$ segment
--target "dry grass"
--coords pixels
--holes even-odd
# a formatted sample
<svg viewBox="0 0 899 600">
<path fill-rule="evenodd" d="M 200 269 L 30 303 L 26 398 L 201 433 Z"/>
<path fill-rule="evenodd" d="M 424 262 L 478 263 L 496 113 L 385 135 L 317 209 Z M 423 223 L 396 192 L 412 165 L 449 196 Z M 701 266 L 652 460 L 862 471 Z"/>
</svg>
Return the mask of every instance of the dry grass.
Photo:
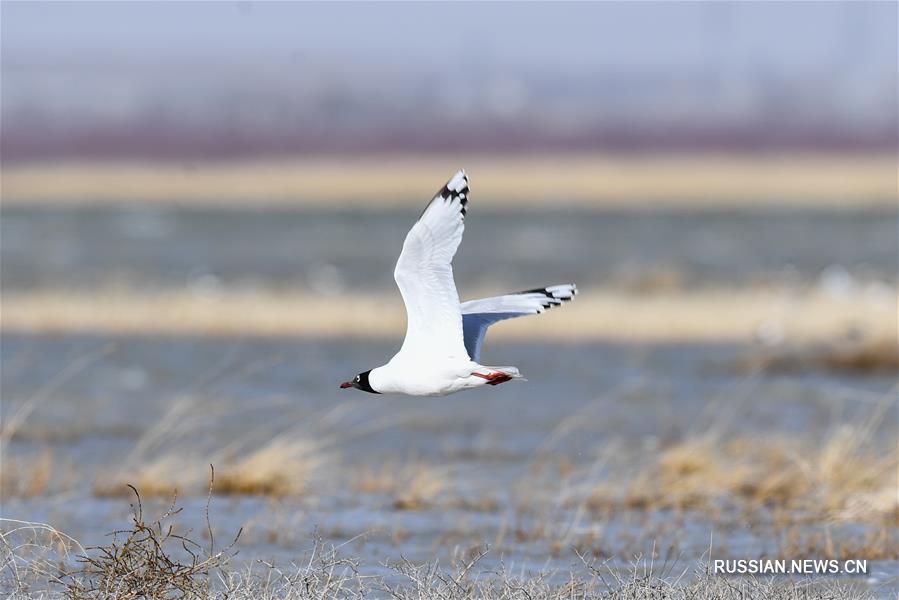
<svg viewBox="0 0 899 600">
<path fill-rule="evenodd" d="M 225 462 L 216 488 L 218 493 L 232 495 L 259 495 L 276 497 L 303 493 L 306 489 L 308 481 L 316 470 L 323 466 L 325 460 L 318 445 L 306 439 L 282 436 L 236 460 Z"/>
<path fill-rule="evenodd" d="M 28 498 L 47 493 L 50 489 L 54 474 L 54 462 L 52 452 L 45 450 L 36 456 L 30 457 L 4 458 L 0 467 L 0 499 L 12 497 L 23 497 Z"/>
<path fill-rule="evenodd" d="M 310 480 L 331 459 L 325 447 L 329 441 L 333 443 L 338 438 L 328 437 L 323 419 L 297 419 L 297 424 L 291 428 L 274 432 L 270 429 L 248 431 L 237 439 L 224 440 L 215 433 L 217 418 L 242 409 L 228 407 L 214 395 L 189 393 L 176 398 L 158 421 L 150 425 L 134 445 L 132 451 L 113 468 L 98 474 L 94 482 L 93 493 L 101 497 L 128 494 L 130 485 L 137 486 L 145 497 L 166 497 L 196 494 L 205 490 L 206 474 L 210 464 L 215 465 L 219 472 L 216 493 L 227 495 L 251 495 L 280 496 L 305 493 Z M 235 369 L 227 369 L 229 375 L 238 377 L 253 371 L 252 364 Z M 310 427 L 317 425 L 323 430 L 317 438 L 312 435 Z M 210 377 L 214 379 L 220 376 L 217 372 Z"/>
<path fill-rule="evenodd" d="M 123 466 L 99 473 L 94 481 L 93 494 L 100 497 L 123 497 L 131 494 L 130 486 L 136 486 L 145 497 L 169 498 L 194 493 L 201 489 L 206 466 L 200 458 L 171 453 L 145 460 L 134 466 Z"/>
<path fill-rule="evenodd" d="M 449 486 L 449 473 L 447 469 L 412 460 L 402 464 L 395 462 L 388 462 L 376 467 L 368 467 L 359 470 L 353 479 L 353 489 L 360 493 L 388 495 L 393 498 L 393 507 L 398 510 L 420 510 L 431 506 Z"/>
<path fill-rule="evenodd" d="M 231 549 L 237 538 L 225 550 L 215 551 L 211 525 L 208 520 L 208 502 L 206 509 L 209 542 L 207 546 L 192 539 L 190 531 L 179 533 L 171 521 L 180 511 L 173 503 L 162 515 L 150 522 L 145 522 L 140 495 L 132 486 L 137 501 L 133 504 L 132 523 L 130 529 L 114 531 L 106 544 L 90 548 L 78 557 L 79 569 L 67 569 L 58 579 L 65 587 L 63 594 L 69 600 L 86 600 L 100 598 L 114 598 L 118 600 L 135 600 L 145 598 L 172 598 L 201 599 L 209 596 L 213 574 L 224 566 L 232 556 Z"/>
<path fill-rule="evenodd" d="M 894 373 L 899 372 L 899 343 L 894 335 L 884 338 L 865 338 L 858 340 L 849 340 L 817 347 L 796 349 L 786 352 L 764 354 L 743 362 L 740 366 L 749 371 L 761 368 L 769 371 L 780 372 L 806 371 L 815 370 L 863 374 Z"/>
<path fill-rule="evenodd" d="M 770 335 L 790 342 L 803 343 L 843 337 L 847 330 L 857 330 L 874 339 L 895 339 L 897 323 L 896 301 L 876 301 L 861 295 L 848 299 L 834 298 L 815 291 L 792 291 L 755 288 L 671 291 L 648 294 L 609 289 L 586 289 L 565 311 L 554 311 L 539 319 L 523 320 L 510 326 L 501 323 L 491 330 L 492 339 L 524 339 L 535 336 L 566 341 L 616 340 L 656 342 L 683 341 L 747 341 Z M 88 292 L 60 291 L 11 292 L 3 294 L 0 321 L 3 332 L 42 333 L 98 333 L 143 335 L 180 334 L 208 335 L 395 337 L 405 327 L 405 312 L 399 294 L 357 295 L 340 299 L 315 295 L 301 289 L 271 292 L 234 289 L 212 298 L 198 296 L 186 291 L 134 292 L 103 290 Z M 300 305 L 307 307 L 305 313 L 295 310 Z M 315 312 L 316 320 L 303 316 Z"/>
<path fill-rule="evenodd" d="M 205 398 L 199 395 L 186 393 L 175 399 L 158 421 L 150 424 L 134 445 L 130 453 L 115 463 L 113 467 L 99 472 L 94 479 L 93 494 L 103 497 L 131 495 L 130 486 L 137 486 L 145 497 L 159 497 L 170 498 L 174 495 L 185 495 L 202 489 L 212 453 L 196 443 L 202 424 L 211 420 L 215 414 L 215 407 Z"/>
<path fill-rule="evenodd" d="M 574 548 L 577 553 L 620 557 L 624 551 L 646 547 L 646 541 L 683 534 L 687 514 L 666 515 L 666 531 L 646 529 L 646 514 L 659 509 L 698 510 L 714 520 L 714 511 L 737 509 L 727 527 L 743 527 L 765 512 L 784 535 L 770 538 L 784 557 L 896 559 L 893 528 L 899 524 L 896 452 L 874 436 L 886 413 L 886 405 L 877 407 L 866 420 L 836 425 L 817 439 L 791 439 L 779 434 L 757 438 L 736 437 L 717 426 L 664 448 L 651 462 L 626 479 L 609 479 L 614 485 L 592 490 L 591 508 L 606 510 L 634 509 L 641 514 L 633 531 L 633 543 L 623 550 L 592 514 L 584 518 L 600 525 L 594 530 L 572 527 L 577 536 L 565 533 L 564 519 L 578 520 L 565 502 L 574 497 L 559 495 L 559 514 L 538 503 L 522 527 L 513 522 L 510 542 L 549 542 L 531 546 L 554 557 Z M 178 585 L 186 588 L 195 581 L 216 586 L 203 597 L 253 598 L 367 596 L 388 591 L 398 597 L 562 598 L 589 592 L 593 597 L 666 598 L 739 598 L 733 590 L 764 593 L 773 599 L 803 597 L 787 584 L 723 579 L 700 574 L 685 578 L 601 578 L 581 573 L 533 574 L 450 570 L 406 562 L 394 565 L 400 580 L 358 575 L 359 561 L 339 556 L 334 550 L 316 549 L 322 561 L 286 568 L 260 564 L 256 570 L 194 569 L 189 555 L 167 553 L 163 564 L 189 578 Z M 97 479 L 98 491 L 107 483 L 120 492 L 126 482 L 146 485 L 141 494 L 171 497 L 174 488 L 192 494 L 202 490 L 208 461 L 221 467 L 215 492 L 275 496 L 308 493 L 311 481 L 327 464 L 328 425 L 339 425 L 341 412 L 335 409 L 309 427 L 272 434 L 263 429 L 263 444 L 251 436 L 222 447 L 213 442 L 204 450 L 198 443 L 206 438 L 197 420 L 214 430 L 222 407 L 215 394 L 186 394 L 137 442 L 133 456 L 124 458 L 122 470 Z M 345 485 L 347 475 L 355 492 L 386 495 L 397 510 L 452 507 L 452 502 L 441 501 L 441 494 L 458 487 L 448 470 L 413 459 L 329 476 Z M 543 487 L 546 479 L 579 481 L 582 471 L 552 454 L 556 442 L 575 429 L 591 427 L 591 412 L 585 408 L 564 420 L 541 445 L 521 487 L 528 498 L 554 494 Z M 22 566 L 15 576 L 1 574 L 0 590 L 12 590 L 24 597 L 61 578 L 60 561 L 32 559 L 8 550 L 7 565 Z M 98 561 L 118 560 L 129 544 L 146 541 L 132 532 L 120 532 L 118 545 L 105 544 L 91 555 Z M 95 597 L 103 570 L 95 566 L 90 580 L 82 578 L 85 597 Z M 595 477 L 604 476 L 608 457 L 617 453 L 614 445 L 596 456 Z M 829 586 L 808 588 L 847 598 L 860 597 L 850 590 Z M 482 530 L 452 541 L 466 547 L 485 538 Z M 857 536 L 846 535 L 845 523 L 873 525 Z M 164 543 L 178 541 L 179 529 L 155 528 L 155 536 L 176 535 Z M 147 559 L 132 554 L 126 564 L 146 564 Z M 367 420 L 368 432 L 384 426 Z M 54 544 L 72 545 L 57 535 Z M 345 412 L 353 412 L 359 405 L 346 404 Z M 15 577 L 32 582 L 25 587 L 16 582 Z M 153 585 L 166 585 L 166 574 Z M 8 547 L 22 548 L 4 539 Z M 28 571 L 35 564 L 41 573 Z"/>
<path fill-rule="evenodd" d="M 71 565 L 76 553 L 85 554 L 86 550 L 78 541 L 47 524 L 4 518 L 0 518 L 0 595 L 9 598 L 32 598 L 61 597 L 59 582 L 61 577 L 65 574 L 67 565 Z"/>
<path fill-rule="evenodd" d="M 307 439 L 290 435 L 282 435 L 261 446 L 237 453 L 226 459 L 221 451 L 202 455 L 190 452 L 188 447 L 181 452 L 167 453 L 130 462 L 128 466 L 100 474 L 95 481 L 93 490 L 96 496 L 109 497 L 128 495 L 129 483 L 139 488 L 145 497 L 170 497 L 174 494 L 181 495 L 197 494 L 203 490 L 205 472 L 211 462 L 220 470 L 215 492 L 222 495 L 255 495 L 277 497 L 304 493 L 311 478 L 328 461 L 317 444 Z"/>
<path fill-rule="evenodd" d="M 207 545 L 197 542 L 188 530 L 177 534 L 177 524 L 171 521 L 179 512 L 173 507 L 151 522 L 145 522 L 139 502 L 135 505 L 131 528 L 113 533 L 105 545 L 84 549 L 74 540 L 42 524 L 19 523 L 0 534 L 0 592 L 12 599 L 40 598 L 95 599 L 180 598 L 186 600 L 297 600 L 331 598 L 358 599 L 389 596 L 398 600 L 420 600 L 436 598 L 447 600 L 564 600 L 593 598 L 599 600 L 742 600 L 749 597 L 776 600 L 805 600 L 825 597 L 834 600 L 870 600 L 875 596 L 859 586 L 833 581 L 792 580 L 783 578 L 727 577 L 713 575 L 701 565 L 693 571 L 675 571 L 672 564 L 657 565 L 651 557 L 635 559 L 628 568 L 620 569 L 583 560 L 582 566 L 563 571 L 539 571 L 509 570 L 504 566 L 482 567 L 485 548 L 457 553 L 448 569 L 435 562 L 415 563 L 405 559 L 384 564 L 391 572 L 379 567 L 376 574 L 364 574 L 362 560 L 342 555 L 340 547 L 327 547 L 318 539 L 305 561 L 285 567 L 262 561 L 243 567 L 231 567 L 234 544 L 216 552 L 213 539 Z M 76 551 L 80 567 L 74 567 L 71 560 Z M 20 544 L 23 530 L 31 536 Z"/>
<path fill-rule="evenodd" d="M 836 426 L 816 440 L 801 440 L 780 436 L 740 437 L 727 439 L 723 436 L 703 435 L 687 439 L 663 450 L 648 464 L 622 482 L 607 482 L 595 488 L 589 503 L 594 509 L 607 511 L 620 509 L 657 510 L 665 509 L 706 511 L 710 515 L 729 509 L 742 510 L 746 515 L 773 514 L 782 522 L 807 521 L 821 522 L 838 521 L 866 522 L 894 526 L 899 524 L 899 475 L 896 449 L 882 448 L 873 442 L 873 431 L 885 411 L 878 411 L 868 422 Z"/>
<path fill-rule="evenodd" d="M 206 474 L 210 465 L 215 465 L 218 475 L 215 493 L 222 495 L 255 495 L 275 498 L 313 493 L 323 496 L 330 492 L 321 486 L 342 484 L 335 475 L 336 449 L 350 439 L 382 431 L 406 419 L 404 415 L 372 415 L 362 422 L 348 423 L 350 417 L 359 417 L 359 406 L 365 406 L 364 400 L 347 401 L 318 413 L 288 413 L 276 423 L 266 423 L 247 430 L 232 438 L 223 436 L 219 430 L 222 422 L 235 422 L 244 411 L 264 408 L 260 402 L 250 406 L 223 401 L 214 394 L 198 392 L 208 384 L 200 382 L 193 392 L 176 397 L 164 414 L 147 428 L 129 453 L 113 468 L 97 474 L 92 492 L 99 496 L 118 496 L 129 493 L 129 485 L 137 485 L 144 496 L 164 497 L 194 495 L 205 490 Z M 272 361 L 259 361 L 256 365 L 224 366 L 225 376 L 216 369 L 208 378 L 212 380 L 227 376 L 239 378 L 266 366 Z"/>
<path fill-rule="evenodd" d="M 530 207 L 537 209 L 575 207 L 667 209 L 762 206 L 819 207 L 838 209 L 871 206 L 895 208 L 896 157 L 892 155 L 636 155 L 568 154 L 564 155 L 501 157 L 491 156 L 395 157 L 285 160 L 281 161 L 183 164 L 148 164 L 115 162 L 5 166 L 2 171 L 2 193 L 5 206 L 29 205 L 106 206 L 136 201 L 178 205 L 227 207 L 235 209 L 269 207 L 382 208 L 401 205 L 419 205 L 455 168 L 466 167 L 472 172 L 479 208 Z"/>
<path fill-rule="evenodd" d="M 778 546 L 780 557 L 790 559 L 810 558 L 815 559 L 835 559 L 840 560 L 859 559 L 872 561 L 899 560 L 899 545 L 896 532 L 881 528 L 861 534 L 850 535 L 845 532 L 835 534 L 826 528 L 822 531 L 816 528 L 811 530 L 807 527 L 791 526 L 779 534 Z"/>
</svg>

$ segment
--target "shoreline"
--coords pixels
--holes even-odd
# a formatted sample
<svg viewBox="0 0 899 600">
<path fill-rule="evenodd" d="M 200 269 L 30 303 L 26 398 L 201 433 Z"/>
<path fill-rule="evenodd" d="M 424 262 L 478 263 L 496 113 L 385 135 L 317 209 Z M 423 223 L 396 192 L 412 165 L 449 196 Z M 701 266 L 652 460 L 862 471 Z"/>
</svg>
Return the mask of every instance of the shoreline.
<svg viewBox="0 0 899 600">
<path fill-rule="evenodd" d="M 897 324 L 896 298 L 864 296 L 832 297 L 819 292 L 766 289 L 719 289 L 642 294 L 606 289 L 584 290 L 573 303 L 535 318 L 512 319 L 491 328 L 491 340 L 541 339 L 563 342 L 749 342 L 762 341 L 810 343 L 841 339 L 852 333 L 875 339 L 895 339 Z M 405 312 L 399 294 L 362 293 L 338 297 L 317 295 L 301 289 L 270 292 L 247 290 L 226 290 L 214 295 L 201 295 L 180 289 L 141 293 L 123 290 L 101 290 L 92 293 L 64 290 L 40 290 L 29 292 L 11 292 L 0 295 L 0 332 L 28 334 L 78 334 L 177 335 L 336 338 L 402 339 L 405 328 Z"/>
<path fill-rule="evenodd" d="M 757 154 L 624 155 L 583 153 L 571 154 L 508 156 L 461 155 L 275 159 L 250 161 L 157 163 L 125 161 L 18 163 L 1 167 L 2 201 L 3 207 L 92 208 L 129 206 L 136 203 L 165 206 L 241 209 L 283 208 L 374 209 L 418 206 L 427 200 L 438 184 L 459 167 L 465 167 L 471 175 L 477 204 L 486 209 L 570 210 L 578 209 L 695 210 L 749 208 L 820 208 L 840 211 L 870 208 L 897 208 L 897 159 L 895 154 L 842 155 L 826 154 Z"/>
</svg>

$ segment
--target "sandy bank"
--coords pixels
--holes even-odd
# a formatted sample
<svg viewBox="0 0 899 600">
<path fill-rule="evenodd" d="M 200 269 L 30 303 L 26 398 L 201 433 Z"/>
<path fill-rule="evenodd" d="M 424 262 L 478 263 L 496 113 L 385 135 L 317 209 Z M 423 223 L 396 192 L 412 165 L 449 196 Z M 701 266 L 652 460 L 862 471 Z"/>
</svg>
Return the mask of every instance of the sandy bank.
<svg viewBox="0 0 899 600">
<path fill-rule="evenodd" d="M 602 289 L 585 290 L 570 306 L 540 316 L 501 323 L 491 330 L 491 339 L 546 339 L 577 342 L 600 340 L 661 342 L 678 341 L 749 341 L 761 337 L 772 340 L 809 341 L 839 337 L 851 331 L 894 340 L 897 329 L 896 298 L 866 296 L 834 297 L 818 292 L 793 292 L 764 289 L 727 289 L 667 292 L 649 295 Z M 230 290 L 208 297 L 185 291 L 136 292 L 108 290 L 95 293 L 47 290 L 34 292 L 12 292 L 0 296 L 0 323 L 4 332 L 45 333 L 76 333 L 87 332 L 142 335 L 183 334 L 219 336 L 237 335 L 323 337 L 366 337 L 401 340 L 405 325 L 405 313 L 399 294 L 366 294 L 341 297 L 318 296 L 299 289 L 280 293 Z"/>
<path fill-rule="evenodd" d="M 280 160 L 253 162 L 176 164 L 105 163 L 14 165 L 2 168 L 2 198 L 4 206 L 108 206 L 137 201 L 165 205 L 240 208 L 280 207 L 349 209 L 366 208 L 374 209 L 421 204 L 456 168 L 466 167 L 472 177 L 473 200 L 482 208 L 525 207 L 537 209 L 584 208 L 701 209 L 707 208 L 814 207 L 837 209 L 896 206 L 897 161 L 894 155 L 708 155 L 628 156 L 580 154 L 560 156 L 483 157 L 479 156 L 345 158 Z"/>
</svg>

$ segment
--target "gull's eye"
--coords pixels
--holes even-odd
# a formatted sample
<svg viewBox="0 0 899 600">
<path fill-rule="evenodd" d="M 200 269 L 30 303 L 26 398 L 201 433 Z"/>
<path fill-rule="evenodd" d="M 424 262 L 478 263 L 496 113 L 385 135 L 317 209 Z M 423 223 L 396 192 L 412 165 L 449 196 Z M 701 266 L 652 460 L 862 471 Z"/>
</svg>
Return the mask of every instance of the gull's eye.
<svg viewBox="0 0 899 600">
<path fill-rule="evenodd" d="M 356 383 L 357 382 L 360 382 L 361 380 L 360 376 L 358 374 L 355 378 Z"/>
</svg>

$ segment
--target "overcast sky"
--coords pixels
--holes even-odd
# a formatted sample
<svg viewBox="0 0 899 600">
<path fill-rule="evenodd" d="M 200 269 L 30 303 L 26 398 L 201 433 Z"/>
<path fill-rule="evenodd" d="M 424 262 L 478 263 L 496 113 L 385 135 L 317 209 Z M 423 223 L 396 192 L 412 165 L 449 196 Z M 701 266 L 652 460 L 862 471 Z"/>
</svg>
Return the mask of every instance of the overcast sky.
<svg viewBox="0 0 899 600">
<path fill-rule="evenodd" d="M 896 68 L 896 2 L 864 2 L 633 3 L 297 3 L 275 2 L 2 2 L 2 59 L 7 66 L 35 60 L 116 62 L 133 60 L 174 61 L 309 61 L 390 62 L 414 68 L 442 69 L 447 65 L 484 65 L 544 70 L 703 68 L 722 65 L 796 70 L 839 69 L 861 61 L 869 75 Z"/>
<path fill-rule="evenodd" d="M 283 140 L 287 146 L 297 140 L 431 140 L 435 132 L 453 132 L 461 139 L 500 139 L 499 127 L 541 140 L 548 135 L 561 139 L 612 126 L 629 130 L 681 127 L 776 131 L 793 127 L 800 138 L 810 131 L 826 131 L 834 138 L 856 131 L 864 143 L 886 144 L 883 132 L 895 126 L 897 85 L 897 2 L 394 2 L 52 2 L 1 0 L 2 83 L 0 109 L 7 155 L 37 156 L 109 138 L 137 145 L 151 134 L 169 135 L 159 147 L 185 148 L 194 129 L 213 134 L 236 131 L 248 137 Z M 120 151 L 111 141 L 104 151 Z"/>
</svg>

